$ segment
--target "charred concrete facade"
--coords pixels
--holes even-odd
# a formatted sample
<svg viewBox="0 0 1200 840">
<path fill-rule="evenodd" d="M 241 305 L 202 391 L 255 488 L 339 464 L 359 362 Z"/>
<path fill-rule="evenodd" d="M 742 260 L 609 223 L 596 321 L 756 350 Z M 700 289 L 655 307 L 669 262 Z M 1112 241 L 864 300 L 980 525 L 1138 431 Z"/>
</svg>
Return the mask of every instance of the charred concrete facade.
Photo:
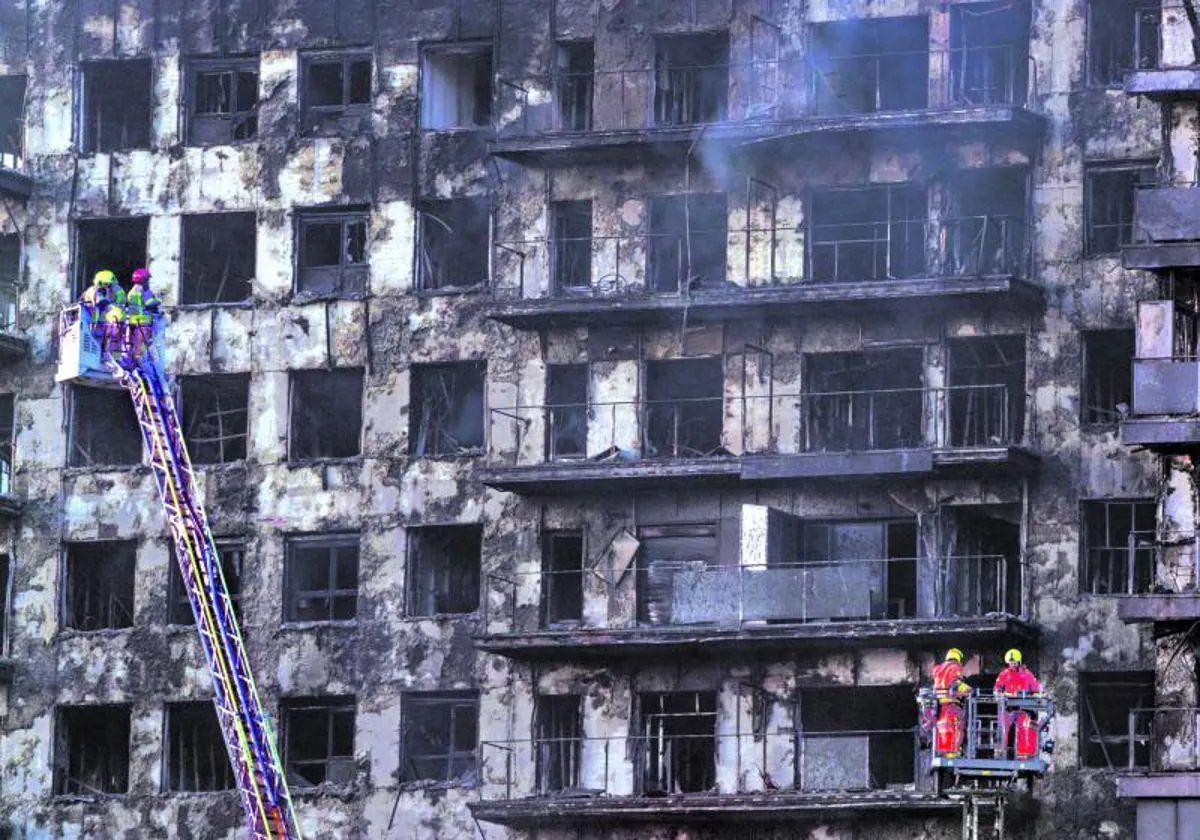
<svg viewBox="0 0 1200 840">
<path fill-rule="evenodd" d="M 168 537 L 131 418 L 113 393 L 54 384 L 57 315 L 97 267 L 148 264 L 171 315 L 169 355 L 213 524 L 224 544 L 260 686 L 276 713 L 301 820 L 312 837 L 958 837 L 959 808 L 928 789 L 915 746 L 913 691 L 949 643 L 963 647 L 982 686 L 1011 645 L 1021 646 L 1058 704 L 1054 771 L 1009 823 L 1019 837 L 1129 837 L 1161 815 L 1117 798 L 1118 778 L 1176 783 L 1136 795 L 1180 801 L 1186 749 L 1162 766 L 1147 708 L 1196 706 L 1191 601 L 1160 598 L 1165 576 L 1191 592 L 1196 497 L 1185 448 L 1129 436 L 1142 408 L 1130 369 L 1137 302 L 1161 300 L 1160 279 L 1185 263 L 1177 230 L 1147 239 L 1132 217 L 1138 183 L 1190 184 L 1197 142 L 1186 13 L 1117 2 L 482 2 L 4 2 L 0 6 L 0 259 L 8 259 L 0 392 L 9 395 L 13 444 L 1 497 L 6 558 L 0 815 L 14 837 L 240 836 L 241 815 L 203 711 L 210 683 L 173 583 Z M 1181 91 L 1151 91 L 1160 65 Z"/>
</svg>

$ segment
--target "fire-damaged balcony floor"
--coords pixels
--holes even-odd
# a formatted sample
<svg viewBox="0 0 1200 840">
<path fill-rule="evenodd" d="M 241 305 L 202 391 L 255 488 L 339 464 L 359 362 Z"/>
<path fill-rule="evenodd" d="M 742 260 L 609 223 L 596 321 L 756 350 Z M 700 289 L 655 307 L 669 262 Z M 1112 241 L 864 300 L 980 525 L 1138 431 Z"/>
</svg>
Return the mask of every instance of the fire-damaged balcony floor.
<svg viewBox="0 0 1200 840">
<path fill-rule="evenodd" d="M 540 660 L 627 657 L 658 657 L 686 652 L 690 655 L 717 656 L 758 651 L 788 651 L 804 645 L 805 649 L 840 649 L 878 646 L 916 648 L 963 642 L 975 645 L 997 647 L 1034 640 L 1039 633 L 1034 625 L 1016 616 L 999 613 L 973 618 L 966 617 L 828 621 L 793 624 L 772 624 L 735 628 L 715 626 L 647 626 L 615 629 L 597 628 L 554 629 L 476 636 L 476 644 L 481 650 L 523 660 Z"/>
<path fill-rule="evenodd" d="M 686 482 L 706 481 L 712 483 L 765 482 L 838 478 L 877 478 L 945 474 L 950 476 L 995 473 L 1028 474 L 1036 469 L 1038 456 L 1023 447 L 999 445 L 992 447 L 926 448 L 849 452 L 818 452 L 778 455 L 731 456 L 633 461 L 615 460 L 566 459 L 548 463 L 480 468 L 477 476 L 486 485 L 511 492 L 540 493 L 602 491 L 616 488 L 651 487 Z"/>
<path fill-rule="evenodd" d="M 1043 303 L 1041 291 L 1026 281 L 1007 276 L 954 278 L 916 278 L 900 280 L 824 283 L 798 282 L 746 288 L 737 286 L 697 290 L 687 295 L 646 293 L 617 296 L 564 296 L 510 300 L 493 305 L 488 311 L 489 317 L 520 329 L 637 323 L 669 323 L 686 317 L 691 322 L 754 318 L 793 318 L 807 309 L 846 310 L 885 306 L 890 310 L 907 305 L 920 308 L 927 313 L 929 305 L 949 306 L 955 303 L 976 303 L 991 302 L 1024 309 L 1035 309 Z"/>
<path fill-rule="evenodd" d="M 581 821 L 638 823 L 666 820 L 698 820 L 706 822 L 755 820 L 764 821 L 852 818 L 881 812 L 947 814 L 961 812 L 961 803 L 911 789 L 860 791 L 842 791 L 823 793 L 782 791 L 736 794 L 695 794 L 655 797 L 547 797 L 473 802 L 468 806 L 476 819 L 517 828 L 534 828 Z"/>
</svg>

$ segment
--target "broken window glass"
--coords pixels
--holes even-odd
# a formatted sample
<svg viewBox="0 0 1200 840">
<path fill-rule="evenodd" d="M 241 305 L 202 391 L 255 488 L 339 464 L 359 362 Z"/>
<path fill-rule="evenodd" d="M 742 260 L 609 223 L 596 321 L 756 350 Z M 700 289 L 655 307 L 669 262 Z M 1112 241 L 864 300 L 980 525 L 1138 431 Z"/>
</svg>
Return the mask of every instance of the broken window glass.
<svg viewBox="0 0 1200 840">
<path fill-rule="evenodd" d="M 402 697 L 403 778 L 407 781 L 472 782 L 475 776 L 478 729 L 478 692 L 471 691 L 406 693 Z"/>
<path fill-rule="evenodd" d="M 151 62 L 147 59 L 127 59 L 84 62 L 82 66 L 82 150 L 86 153 L 120 151 L 150 147 L 152 77 Z"/>
<path fill-rule="evenodd" d="M 287 540 L 285 578 L 286 601 L 285 620 L 292 622 L 309 621 L 342 621 L 355 619 L 357 615 L 359 552 L 359 537 L 355 533 L 329 536 L 292 537 Z"/>
<path fill-rule="evenodd" d="M 1151 164 L 1135 164 L 1108 164 L 1087 166 L 1085 173 L 1086 184 L 1085 205 L 1086 221 L 1085 240 L 1087 255 L 1092 256 L 1119 254 L 1123 245 L 1131 244 L 1134 240 L 1135 195 L 1139 184 L 1153 183 L 1156 168 Z"/>
<path fill-rule="evenodd" d="M 711 456 L 722 452 L 722 433 L 724 413 L 724 376 L 722 358 L 698 358 L 651 361 L 646 362 L 646 395 L 643 425 L 644 433 L 643 456 L 649 458 Z"/>
<path fill-rule="evenodd" d="M 18 291 L 20 284 L 20 238 L 15 234 L 0 236 L 0 332 L 7 333 L 13 332 L 17 329 Z"/>
<path fill-rule="evenodd" d="M 1154 582 L 1156 558 L 1156 505 L 1153 499 L 1118 499 L 1114 500 L 1089 500 L 1082 502 L 1083 592 L 1099 595 L 1131 595 L 1149 593 Z"/>
<path fill-rule="evenodd" d="M 485 284 L 488 278 L 488 255 L 491 221 L 489 200 L 485 197 L 467 197 L 444 200 L 423 200 L 419 205 L 418 288 L 425 290 L 448 290 L 477 288 Z"/>
<path fill-rule="evenodd" d="M 64 626 L 83 631 L 126 628 L 133 626 L 136 543 L 128 540 L 67 543 L 65 568 L 66 582 L 64 602 Z"/>
<path fill-rule="evenodd" d="M 655 43 L 655 125 L 683 125 L 716 122 L 726 119 L 729 82 L 729 38 L 726 32 L 662 36 L 657 37 Z"/>
<path fill-rule="evenodd" d="M 481 529 L 479 525 L 451 525 L 447 526 L 427 526 L 409 529 L 409 553 L 408 614 L 414 616 L 429 616 L 472 613 L 480 607 Z"/>
<path fill-rule="evenodd" d="M 255 275 L 257 227 L 255 214 L 251 212 L 192 214 L 184 215 L 182 221 L 183 248 L 180 297 L 183 304 L 218 304 L 243 302 L 250 298 L 252 282 Z"/>
<path fill-rule="evenodd" d="M 694 193 L 650 197 L 650 214 L 647 244 L 647 285 L 652 292 L 674 292 L 720 285 L 726 281 L 728 225 L 726 195 L 722 193 Z"/>
<path fill-rule="evenodd" d="M 806 791 L 874 790 L 914 783 L 914 728 L 917 724 L 912 685 L 864 686 L 802 689 L 800 700 L 801 721 L 800 772 L 801 788 Z"/>
<path fill-rule="evenodd" d="M 167 749 L 166 790 L 176 792 L 190 792 L 227 790 L 235 788 L 235 780 L 212 701 L 166 703 L 166 729 Z"/>
<path fill-rule="evenodd" d="M 949 344 L 949 401 L 947 445 L 954 447 L 982 447 L 1014 444 L 1023 439 L 1025 410 L 1025 336 L 996 336 L 951 340 Z"/>
<path fill-rule="evenodd" d="M 552 202 L 550 210 L 552 236 L 553 284 L 556 292 L 586 291 L 591 285 L 592 239 L 592 200 L 569 200 Z"/>
<path fill-rule="evenodd" d="M 306 129 L 322 131 L 335 129 L 346 120 L 357 122 L 369 112 L 372 93 L 372 59 L 369 52 L 354 51 L 345 53 L 324 53 L 305 56 L 303 60 L 303 87 L 301 98 L 303 105 L 303 124 Z"/>
<path fill-rule="evenodd" d="M 544 628 L 578 624 L 583 618 L 583 566 L 584 560 L 583 537 L 580 532 L 550 532 L 543 536 L 542 547 L 541 624 Z"/>
<path fill-rule="evenodd" d="M 207 375 L 183 376 L 179 378 L 180 396 L 179 405 L 185 438 L 192 461 L 197 464 L 221 464 L 245 459 L 246 453 L 248 418 L 249 374 L 216 374 Z"/>
<path fill-rule="evenodd" d="M 547 366 L 547 402 L 548 410 L 547 447 L 548 457 L 552 459 L 585 457 L 586 453 L 588 404 L 588 364 L 557 364 Z"/>
<path fill-rule="evenodd" d="M 356 211 L 305 211 L 298 215 L 299 254 L 296 288 L 297 297 L 356 297 L 365 294 L 368 274 L 367 240 L 368 212 Z"/>
<path fill-rule="evenodd" d="M 24 105 L 26 85 L 26 76 L 14 75 L 0 75 L 0 168 L 18 169 L 23 158 L 24 118 Z"/>
<path fill-rule="evenodd" d="M 191 109 L 188 122 L 188 141 L 196 145 L 221 144 L 253 139 L 257 132 L 258 86 L 259 82 L 257 58 L 224 60 L 203 60 L 194 62 L 191 68 Z"/>
<path fill-rule="evenodd" d="M 559 42 L 556 49 L 556 83 L 559 129 L 565 131 L 589 131 L 592 127 L 592 111 L 594 76 L 594 47 L 591 41 Z"/>
<path fill-rule="evenodd" d="M 928 19 L 924 17 L 893 17 L 816 24 L 812 29 L 809 88 L 809 100 L 814 111 L 821 115 L 865 114 L 883 111 L 926 108 L 928 101 L 929 57 Z"/>
<path fill-rule="evenodd" d="M 665 795 L 708 792 L 716 786 L 716 695 L 712 692 L 664 692 L 639 695 L 641 726 L 641 765 L 638 779 L 641 795 Z"/>
<path fill-rule="evenodd" d="M 811 354 L 805 357 L 805 440 L 808 451 L 854 451 L 899 449 L 920 446 L 924 440 L 923 352 L 915 348 L 880 351 Z"/>
<path fill-rule="evenodd" d="M 536 756 L 537 766 L 538 794 L 543 795 L 566 791 L 579 787 L 581 751 L 583 734 L 582 721 L 583 698 L 575 695 L 541 695 L 536 698 L 535 719 L 537 750 Z"/>
<path fill-rule="evenodd" d="M 1135 715 L 1132 743 L 1130 733 L 1130 712 L 1136 709 L 1150 709 L 1154 707 L 1154 671 L 1147 670 L 1122 672 L 1085 672 L 1080 674 L 1080 724 L 1079 729 L 1081 762 L 1084 767 L 1113 769 L 1146 768 L 1150 766 L 1150 737 L 1151 717 L 1147 714 Z"/>
<path fill-rule="evenodd" d="M 148 217 L 125 218 L 85 219 L 76 222 L 75 252 L 76 271 L 75 278 L 77 298 L 90 285 L 96 272 L 102 270 L 112 270 L 120 284 L 127 289 L 131 286 L 133 270 L 147 266 L 147 253 Z"/>
<path fill-rule="evenodd" d="M 74 467 L 102 467 L 139 465 L 142 461 L 142 439 L 132 403 L 125 391 L 75 385 L 70 390 L 70 422 L 68 438 L 69 455 L 68 465 Z"/>
<path fill-rule="evenodd" d="M 894 185 L 816 192 L 812 198 L 810 232 L 812 242 L 811 277 L 820 282 L 850 282 L 916 277 L 926 271 L 927 196 L 924 186 L 915 184 Z"/>
<path fill-rule="evenodd" d="M 639 529 L 638 538 L 640 545 L 636 561 L 637 616 L 640 624 L 660 625 L 673 623 L 673 607 L 677 594 L 677 589 L 685 579 L 675 580 L 679 572 L 700 571 L 720 565 L 716 524 L 649 526 Z"/>
<path fill-rule="evenodd" d="M 492 122 L 492 46 L 489 42 L 445 45 L 438 45 L 425 50 L 423 68 L 421 110 L 422 128 L 434 130 L 487 128 Z"/>
<path fill-rule="evenodd" d="M 242 578 L 245 552 L 245 541 L 237 538 L 218 538 L 215 542 L 225 584 L 235 616 L 240 617 L 240 583 Z M 193 625 L 195 621 L 190 599 L 184 583 L 174 545 L 172 543 L 168 587 L 168 625 Z"/>
<path fill-rule="evenodd" d="M 354 756 L 355 698 L 342 696 L 320 696 L 307 698 L 286 698 L 281 703 L 281 723 L 284 759 L 288 780 L 294 787 L 307 788 L 323 785 L 347 785 L 354 781 L 355 760 Z"/>
<path fill-rule="evenodd" d="M 1081 402 L 1083 424 L 1090 425 L 1108 425 L 1116 423 L 1128 412 L 1132 398 L 1132 366 L 1135 339 L 1133 330 L 1099 330 L 1083 332 L 1084 349 L 1083 398 Z"/>
<path fill-rule="evenodd" d="M 328 458 L 346 458 L 358 456 L 361 450 L 363 375 L 359 369 L 292 371 L 291 378 L 289 460 L 294 461 Z"/>
<path fill-rule="evenodd" d="M 130 706 L 123 704 L 62 706 L 57 709 L 54 758 L 54 791 L 58 796 L 89 796 L 127 793 L 129 784 L 130 730 Z"/>
<path fill-rule="evenodd" d="M 1091 0 L 1088 10 L 1087 25 L 1087 58 L 1089 83 L 1095 86 L 1122 87 L 1126 74 L 1135 70 L 1155 69 L 1160 63 L 1160 43 L 1161 7 L 1157 4 L 1133 0 Z"/>
<path fill-rule="evenodd" d="M 409 415 L 410 453 L 415 456 L 476 454 L 482 450 L 484 443 L 484 385 L 487 364 L 473 361 L 442 364 L 414 365 L 411 370 L 410 404 Z"/>
</svg>

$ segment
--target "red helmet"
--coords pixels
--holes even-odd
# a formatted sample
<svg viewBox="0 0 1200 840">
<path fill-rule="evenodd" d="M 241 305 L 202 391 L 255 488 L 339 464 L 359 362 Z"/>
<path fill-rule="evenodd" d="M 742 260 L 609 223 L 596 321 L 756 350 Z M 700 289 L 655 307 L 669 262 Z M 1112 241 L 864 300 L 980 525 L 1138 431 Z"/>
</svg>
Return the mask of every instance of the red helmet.
<svg viewBox="0 0 1200 840">
<path fill-rule="evenodd" d="M 151 279 L 151 275 L 147 268 L 137 268 L 132 275 L 132 282 L 135 284 L 145 284 Z"/>
</svg>

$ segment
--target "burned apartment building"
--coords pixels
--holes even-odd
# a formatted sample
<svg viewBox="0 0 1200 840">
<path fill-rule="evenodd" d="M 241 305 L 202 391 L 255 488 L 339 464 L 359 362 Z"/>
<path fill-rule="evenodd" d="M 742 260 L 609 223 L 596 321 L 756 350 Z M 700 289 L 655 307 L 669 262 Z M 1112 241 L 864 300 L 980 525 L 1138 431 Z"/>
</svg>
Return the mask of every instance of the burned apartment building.
<svg viewBox="0 0 1200 840">
<path fill-rule="evenodd" d="M 54 383 L 58 314 L 100 269 L 150 268 L 170 316 L 167 348 L 183 424 L 306 836 L 416 838 L 959 838 L 960 805 L 932 791 L 917 744 L 914 691 L 949 644 L 966 649 L 973 684 L 989 687 L 1007 647 L 1020 646 L 1057 704 L 1053 769 L 1010 813 L 1011 837 L 1193 838 L 1200 801 L 1197 708 L 1197 356 L 1200 62 L 1187 4 L 1099 0 L 844 0 L 391 0 L 0 0 L 0 836 L 39 837 L 244 837 L 242 815 L 210 703 L 211 689 L 130 403 L 120 391 Z"/>
</svg>

